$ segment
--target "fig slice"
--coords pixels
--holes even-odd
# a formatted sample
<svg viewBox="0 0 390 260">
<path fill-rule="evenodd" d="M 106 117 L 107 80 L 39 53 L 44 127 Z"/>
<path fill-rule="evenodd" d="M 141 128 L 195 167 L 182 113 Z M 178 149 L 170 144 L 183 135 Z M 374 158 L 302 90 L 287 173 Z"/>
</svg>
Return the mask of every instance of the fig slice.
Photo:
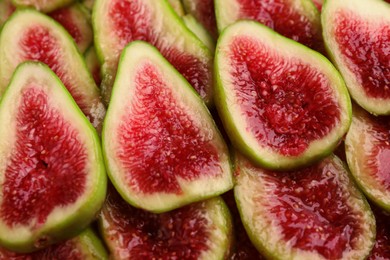
<svg viewBox="0 0 390 260">
<path fill-rule="evenodd" d="M 209 33 L 204 27 L 204 26 L 195 19 L 195 17 L 190 14 L 189 14 L 182 16 L 183 21 L 188 28 L 203 42 L 205 46 L 207 46 L 209 50 L 213 53 L 214 53 L 215 49 L 215 43 L 213 39 Z"/>
<path fill-rule="evenodd" d="M 180 260 L 193 259 L 205 260 L 214 259 L 227 259 L 230 252 L 232 229 L 231 216 L 223 200 L 219 196 L 200 202 L 194 203 L 178 209 L 165 213 L 159 214 L 155 214 L 135 208 L 127 203 L 111 188 L 100 215 L 99 222 L 99 227 L 103 238 L 107 245 L 113 259 L 119 260 L 124 259 L 182 259 Z"/>
<path fill-rule="evenodd" d="M 75 41 L 81 53 L 84 53 L 88 47 L 92 44 L 93 40 L 93 35 L 92 26 L 90 20 L 90 13 L 86 7 L 80 3 L 76 3 L 69 6 L 59 9 L 48 14 L 51 17 L 61 24 L 69 33 Z"/>
<path fill-rule="evenodd" d="M 238 208 L 245 228 L 257 249 L 270 259 L 366 259 L 375 241 L 375 220 L 372 212 L 364 197 L 355 185 L 352 178 L 340 159 L 332 155 L 314 165 L 297 171 L 283 172 L 268 171 L 255 166 L 241 155 L 236 155 L 235 168 L 236 185 L 234 190 Z"/>
<path fill-rule="evenodd" d="M 212 107 L 213 97 L 213 70 L 212 72 L 213 57 L 208 49 L 185 25 L 181 19 L 174 11 L 166 0 L 162 1 L 148 0 L 97 0 L 95 3 L 93 17 L 93 25 L 95 36 L 95 44 L 96 50 L 102 65 L 102 73 L 103 75 L 101 89 L 104 100 L 108 103 L 116 71 L 117 65 L 121 51 L 130 42 L 136 40 L 141 40 L 146 41 L 157 47 L 164 56 L 190 83 L 198 92 L 208 105 Z"/>
<path fill-rule="evenodd" d="M 0 259 L 9 260 L 101 260 L 108 259 L 108 255 L 106 250 L 101 240 L 90 227 L 75 237 L 58 244 L 53 245 L 41 250 L 31 253 L 27 254 L 23 254 L 17 253 L 0 248 Z"/>
<path fill-rule="evenodd" d="M 220 32 L 228 26 L 239 20 L 253 20 L 262 23 L 280 34 L 303 44 L 310 48 L 325 54 L 325 52 L 322 35 L 320 14 L 312 2 L 312 0 L 215 0 L 215 6 L 218 30 Z"/>
<path fill-rule="evenodd" d="M 265 26 L 253 21 L 240 21 L 227 28 L 218 40 L 216 51 L 215 66 L 217 86 L 216 91 L 216 105 L 222 121 L 232 143 L 239 151 L 247 156 L 255 163 L 269 169 L 292 169 L 307 165 L 331 153 L 348 129 L 351 121 L 351 105 L 349 95 L 341 76 L 329 61 L 318 53 L 302 45 L 280 35 Z"/>
<path fill-rule="evenodd" d="M 375 117 L 357 106 L 353 106 L 353 112 L 352 123 L 345 140 L 345 144 L 346 156 L 349 167 L 358 185 L 368 198 L 376 204 L 390 213 L 390 165 L 389 161 L 390 151 L 390 124 L 389 117 Z"/>
<path fill-rule="evenodd" d="M 41 12 L 47 13 L 66 6 L 70 4 L 76 0 L 12 0 L 13 4 L 18 7 L 24 7 L 22 8 L 28 7 L 32 7 L 36 9 Z"/>
<path fill-rule="evenodd" d="M 209 112 L 199 96 L 188 83 L 154 47 L 145 42 L 135 41 L 123 50 L 109 108 L 105 120 L 102 134 L 104 155 L 109 176 L 114 185 L 126 201 L 134 206 L 153 212 L 164 212 L 192 202 L 221 194 L 233 187 L 228 150 Z"/>
<path fill-rule="evenodd" d="M 390 45 L 390 5 L 384 1 L 380 0 L 362 0 L 358 1 L 350 0 L 341 1 L 333 0 L 328 0 L 324 5 L 322 11 L 322 21 L 325 43 L 330 56 L 343 76 L 352 98 L 362 107 L 373 114 L 380 115 L 390 115 L 390 55 L 389 51 Z"/>
<path fill-rule="evenodd" d="M 11 76 L 17 65 L 24 61 L 31 60 L 43 62 L 47 64 L 59 77 L 73 97 L 78 105 L 94 126 L 100 132 L 101 126 L 105 113 L 105 108 L 100 97 L 100 93 L 86 67 L 85 62 L 78 50 L 74 41 L 66 30 L 59 24 L 49 17 L 32 9 L 22 9 L 15 12 L 4 26 L 0 38 L 0 97 L 8 84 Z"/>
<path fill-rule="evenodd" d="M 20 65 L 16 70 L 9 86 L 2 99 L 0 106 L 0 133 L 2 137 L 0 141 L 0 217 L 0 246 L 21 253 L 31 252 L 48 246 L 76 235 L 91 223 L 104 201 L 106 190 L 106 177 L 99 139 L 95 130 L 82 113 L 56 75 L 44 63 L 27 62 Z"/>
</svg>

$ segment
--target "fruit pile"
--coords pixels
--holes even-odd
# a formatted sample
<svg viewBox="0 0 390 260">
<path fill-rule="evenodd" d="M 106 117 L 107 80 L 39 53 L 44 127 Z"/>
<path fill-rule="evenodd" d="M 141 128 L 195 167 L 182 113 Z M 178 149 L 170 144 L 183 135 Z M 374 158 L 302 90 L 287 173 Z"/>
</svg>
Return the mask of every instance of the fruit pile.
<svg viewBox="0 0 390 260">
<path fill-rule="evenodd" d="M 53 0 L 0 0 L 0 259 L 325 259 L 390 259 L 390 11 L 389 0 L 261 0 Z"/>
</svg>

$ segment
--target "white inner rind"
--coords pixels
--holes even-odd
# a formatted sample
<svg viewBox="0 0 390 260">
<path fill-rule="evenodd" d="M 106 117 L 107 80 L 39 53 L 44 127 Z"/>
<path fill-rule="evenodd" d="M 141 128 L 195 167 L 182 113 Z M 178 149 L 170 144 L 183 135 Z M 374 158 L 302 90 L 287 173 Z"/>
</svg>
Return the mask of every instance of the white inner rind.
<svg viewBox="0 0 390 260">
<path fill-rule="evenodd" d="M 336 19 L 337 17 L 336 13 L 342 11 L 347 11 L 356 14 L 364 21 L 368 21 L 373 28 L 361 28 L 362 30 L 373 32 L 374 28 L 386 24 L 390 27 L 390 5 L 384 1 L 380 0 L 361 1 L 351 0 L 345 0 L 341 1 L 335 0 L 327 0 L 322 9 L 322 21 L 324 40 L 333 60 L 343 76 L 349 91 L 352 97 L 356 102 L 367 110 L 374 114 L 380 115 L 385 115 L 390 114 L 390 98 L 377 98 L 366 96 L 364 89 L 360 84 L 356 76 L 348 67 L 343 59 L 344 55 L 342 55 L 339 44 L 336 41 L 335 34 L 337 23 Z"/>
<path fill-rule="evenodd" d="M 349 127 L 351 119 L 351 108 L 350 99 L 344 83 L 341 77 L 333 66 L 323 57 L 319 54 L 290 40 L 279 35 L 263 26 L 261 31 L 260 25 L 254 22 L 246 21 L 236 23 L 223 33 L 217 47 L 216 63 L 218 68 L 216 72 L 219 81 L 217 95 L 217 99 L 225 118 L 230 122 L 228 128 L 231 128 L 235 138 L 231 137 L 232 142 L 242 142 L 242 145 L 235 145 L 240 148 L 247 151 L 256 159 L 269 167 L 276 168 L 290 168 L 298 165 L 307 163 L 324 154 L 329 153 L 334 146 L 338 143 L 340 138 L 346 133 Z M 230 43 L 237 37 L 246 36 L 254 41 L 266 46 L 272 52 L 276 52 L 283 59 L 294 59 L 324 74 L 329 81 L 332 90 L 333 99 L 340 109 L 340 116 L 339 120 L 328 134 L 321 139 L 312 141 L 303 153 L 297 156 L 285 156 L 276 151 L 271 149 L 265 144 L 261 144 L 256 138 L 248 129 L 251 129 L 246 120 L 245 114 L 242 110 L 240 104 L 237 100 L 234 88 L 234 79 L 230 73 L 232 64 L 231 66 L 230 62 L 232 54 Z"/>
<path fill-rule="evenodd" d="M 105 183 L 104 169 L 102 163 L 102 159 L 99 146 L 100 145 L 96 134 L 76 105 L 69 102 L 72 96 L 63 88 L 57 87 L 60 83 L 59 79 L 55 77 L 54 73 L 49 73 L 49 69 L 42 64 L 32 63 L 26 63 L 17 69 L 9 88 L 3 97 L 0 108 L 0 118 L 3 127 L 0 127 L 0 134 L 2 137 L 0 140 L 0 187 L 2 187 L 5 180 L 5 173 L 10 161 L 16 142 L 16 120 L 21 103 L 22 92 L 27 89 L 33 84 L 35 89 L 38 88 L 48 95 L 48 105 L 54 109 L 61 112 L 62 119 L 70 124 L 78 134 L 78 138 L 87 154 L 85 170 L 86 176 L 85 190 L 75 202 L 65 207 L 55 207 L 47 217 L 45 224 L 41 226 L 37 226 L 36 219 L 32 219 L 28 225 L 17 225 L 10 228 L 0 217 L 0 240 L 9 244 L 19 245 L 27 244 L 33 245 L 34 241 L 42 237 L 47 237 L 50 243 L 52 230 L 60 228 L 69 221 L 77 221 L 76 217 L 92 218 L 91 214 L 95 214 L 103 200 L 104 192 L 100 194 L 97 193 Z M 3 202 L 3 194 L 0 192 L 0 206 Z"/>
<path fill-rule="evenodd" d="M 228 152 L 225 144 L 212 120 L 210 115 L 200 98 L 191 87 L 158 52 L 157 50 L 148 44 L 140 42 L 134 42 L 125 50 L 121 60 L 108 112 L 104 123 L 103 138 L 103 147 L 107 164 L 111 178 L 123 197 L 130 203 L 136 206 L 155 212 L 160 212 L 169 210 L 191 202 L 216 195 L 228 190 L 232 187 L 232 180 Z M 185 108 L 185 113 L 191 118 L 193 123 L 201 130 L 201 134 L 211 137 L 211 142 L 219 152 L 221 170 L 222 174 L 213 178 L 207 173 L 201 174 L 196 180 L 188 181 L 182 179 L 178 179 L 179 185 L 183 192 L 182 194 L 163 193 L 161 192 L 146 194 L 139 190 L 131 188 L 128 184 L 127 172 L 123 169 L 122 164 L 117 156 L 115 151 L 121 150 L 117 135 L 118 135 L 119 119 L 127 116 L 132 115 L 131 107 L 134 102 L 137 102 L 137 98 L 134 94 L 136 86 L 135 79 L 139 70 L 145 64 L 151 64 L 156 68 L 160 75 L 164 75 L 164 82 L 173 90 L 172 92 L 179 107 Z"/>
<path fill-rule="evenodd" d="M 284 259 L 327 259 L 315 251 L 303 250 L 292 246 L 291 241 L 286 241 L 283 236 L 282 229 L 279 225 L 277 219 L 271 218 L 270 213 L 269 202 L 274 199 L 276 186 L 265 178 L 267 174 L 263 169 L 254 167 L 247 160 L 240 156 L 237 162 L 239 171 L 236 180 L 236 185 L 234 189 L 238 207 L 240 212 L 241 218 L 250 238 L 258 250 L 262 252 L 271 258 Z M 356 218 L 359 219 L 361 232 L 355 241 L 357 249 L 353 250 L 349 248 L 345 248 L 341 259 L 361 259 L 369 254 L 373 245 L 375 238 L 375 220 L 372 213 L 369 208 L 368 204 L 363 201 L 363 196 L 348 177 L 348 172 L 344 169 L 341 161 L 334 156 L 324 160 L 324 163 L 330 163 L 337 167 L 340 171 L 336 178 L 339 179 L 347 199 L 346 206 L 354 210 Z"/>
</svg>

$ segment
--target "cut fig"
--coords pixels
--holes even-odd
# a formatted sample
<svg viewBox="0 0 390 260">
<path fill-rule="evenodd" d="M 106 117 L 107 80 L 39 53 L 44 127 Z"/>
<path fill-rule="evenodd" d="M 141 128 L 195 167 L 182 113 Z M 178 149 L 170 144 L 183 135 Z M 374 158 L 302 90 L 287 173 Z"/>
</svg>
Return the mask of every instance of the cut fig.
<svg viewBox="0 0 390 260">
<path fill-rule="evenodd" d="M 307 165 L 331 153 L 348 129 L 351 121 L 351 105 L 349 95 L 341 76 L 328 60 L 321 55 L 302 45 L 280 35 L 265 26 L 253 21 L 240 21 L 226 29 L 219 39 L 216 50 L 215 65 L 217 86 L 215 103 L 229 137 L 234 146 L 257 164 L 270 169 L 291 169 Z"/>
<path fill-rule="evenodd" d="M 182 0 L 182 1 L 184 8 L 188 14 L 190 14 L 195 17 L 195 19 L 201 23 L 211 35 L 214 39 L 218 39 L 218 34 L 216 20 L 215 15 L 214 0 Z"/>
<path fill-rule="evenodd" d="M 377 228 L 375 244 L 370 254 L 370 256 L 366 259 L 371 260 L 383 260 L 390 259 L 390 224 L 389 226 L 390 220 L 390 214 L 385 212 L 378 208 L 372 205 L 372 209 L 374 213 L 376 221 L 376 226 Z"/>
<path fill-rule="evenodd" d="M 342 1 L 334 0 L 328 0 L 323 7 L 322 12 L 322 21 L 325 43 L 331 57 L 343 76 L 352 98 L 362 107 L 373 114 L 380 115 L 390 115 L 390 56 L 389 52 L 390 32 L 390 5 L 384 1 L 380 0 L 359 0 L 361 1 L 349 0 Z"/>
<path fill-rule="evenodd" d="M 203 42 L 209 49 L 212 53 L 214 53 L 215 47 L 215 43 L 213 39 L 206 29 L 203 26 L 203 25 L 198 22 L 192 15 L 188 14 L 182 17 L 182 18 L 186 26 Z"/>
<path fill-rule="evenodd" d="M 101 83 L 100 66 L 101 66 L 96 53 L 94 46 L 91 46 L 91 47 L 87 49 L 84 55 L 87 67 L 95 82 L 98 87 L 99 87 Z"/>
<path fill-rule="evenodd" d="M 320 14 L 316 8 L 310 0 L 215 0 L 215 6 L 218 30 L 220 32 L 228 26 L 239 20 L 251 20 L 259 22 L 274 30 L 282 35 L 305 45 L 310 48 L 325 54 L 324 44 L 323 44 Z"/>
<path fill-rule="evenodd" d="M 183 6 L 181 2 L 181 0 L 168 0 L 169 3 L 177 14 L 177 15 L 182 16 L 186 15 L 185 14 Z"/>
<path fill-rule="evenodd" d="M 0 0 L 0 29 L 2 26 L 6 21 L 10 15 L 14 12 L 15 8 L 11 1 L 12 0 Z"/>
<path fill-rule="evenodd" d="M 85 62 L 78 50 L 73 40 L 63 27 L 49 17 L 34 10 L 30 9 L 21 9 L 13 14 L 3 28 L 0 37 L 0 97 L 4 91 L 17 65 L 27 60 L 41 61 L 47 64 L 59 77 L 71 94 L 78 105 L 94 126 L 100 131 L 101 126 L 105 113 L 105 108 L 100 97 L 100 93 L 86 67 Z"/>
<path fill-rule="evenodd" d="M 107 245 L 113 259 L 179 259 L 183 260 L 190 259 L 208 260 L 215 259 L 226 259 L 230 252 L 232 227 L 230 214 L 224 202 L 219 196 L 205 201 L 199 202 L 165 213 L 159 214 L 155 214 L 138 209 L 133 207 L 120 198 L 113 188 L 109 193 L 100 215 L 99 221 L 99 225 L 103 238 Z"/>
<path fill-rule="evenodd" d="M 340 159 L 333 155 L 312 166 L 297 171 L 285 172 L 268 171 L 253 165 L 241 155 L 236 155 L 236 185 L 234 191 L 241 218 L 250 238 L 259 251 L 271 259 L 366 259 L 374 243 L 375 235 L 375 220 L 372 212 L 367 202 L 354 183 L 347 170 Z"/>
<path fill-rule="evenodd" d="M 353 117 L 351 126 L 346 137 L 345 144 L 346 156 L 349 167 L 357 183 L 361 189 L 369 199 L 390 213 L 390 165 L 389 161 L 390 151 L 390 122 L 389 117 L 375 117 L 357 106 L 353 106 Z"/>
<path fill-rule="evenodd" d="M 104 260 L 109 258 L 103 244 L 97 236 L 92 230 L 88 228 L 79 235 L 78 236 L 61 243 L 53 245 L 45 249 L 39 250 L 39 251 L 27 254 L 21 254 L 10 251 L 0 248 L 0 259 L 9 260 Z"/>
<path fill-rule="evenodd" d="M 46 13 L 49 12 L 59 9 L 68 5 L 75 1 L 76 0 L 12 0 L 13 4 L 18 7 L 24 7 L 22 8 L 28 7 L 32 7 L 38 10 L 38 11 Z"/>
<path fill-rule="evenodd" d="M 50 16 L 62 25 L 69 33 L 75 41 L 81 53 L 84 53 L 88 47 L 92 44 L 93 40 L 93 36 L 92 27 L 90 21 L 90 14 L 88 10 L 80 3 L 76 3 L 74 4 L 57 10 L 48 14 Z"/>
<path fill-rule="evenodd" d="M 192 33 L 189 30 L 182 21 L 175 13 L 167 1 L 143 0 L 97 0 L 95 4 L 93 18 L 93 24 L 95 35 L 95 42 L 96 50 L 102 65 L 103 78 L 101 88 L 104 100 L 108 103 L 116 72 L 118 62 L 121 51 L 129 42 L 136 40 L 141 40 L 146 41 L 157 47 L 164 56 L 190 83 L 205 101 L 208 105 L 212 106 L 213 96 L 213 73 L 212 68 L 213 58 L 207 47 Z"/>
<path fill-rule="evenodd" d="M 0 106 L 0 133 L 2 137 L 0 141 L 0 216 L 0 245 L 9 250 L 25 253 L 43 248 L 76 235 L 91 223 L 104 201 L 106 190 L 106 177 L 99 139 L 95 130 L 85 117 L 55 74 L 44 63 L 28 62 L 22 64 L 17 68 L 9 86 L 2 99 Z"/>
<path fill-rule="evenodd" d="M 141 41 L 135 41 L 123 50 L 110 104 L 105 121 L 102 135 L 103 141 L 103 148 L 107 169 L 111 180 L 124 199 L 134 206 L 153 212 L 164 212 L 190 203 L 221 194 L 233 187 L 228 150 L 209 112 L 201 99 L 189 84 L 153 46 Z"/>
</svg>

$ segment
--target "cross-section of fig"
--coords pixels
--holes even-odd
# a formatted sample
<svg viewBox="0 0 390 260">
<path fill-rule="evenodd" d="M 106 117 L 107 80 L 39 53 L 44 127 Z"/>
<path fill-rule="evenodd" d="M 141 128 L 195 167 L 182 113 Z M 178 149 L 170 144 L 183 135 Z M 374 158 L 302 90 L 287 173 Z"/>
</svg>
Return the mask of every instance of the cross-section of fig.
<svg viewBox="0 0 390 260">
<path fill-rule="evenodd" d="M 49 12 L 59 9 L 68 5 L 75 1 L 76 0 L 12 0 L 13 4 L 18 7 L 24 8 L 28 7 L 32 7 L 38 10 L 38 11 L 46 13 Z"/>
<path fill-rule="evenodd" d="M 96 0 L 93 15 L 93 25 L 94 29 L 96 50 L 102 64 L 103 79 L 101 87 L 104 100 L 108 104 L 120 54 L 123 48 L 130 42 L 136 40 L 141 40 L 146 41 L 157 47 L 164 56 L 190 83 L 197 91 L 207 104 L 211 105 L 213 101 L 213 76 L 212 63 L 213 57 L 208 49 L 184 24 L 180 18 L 169 5 L 168 1 L 142 0 Z"/>
<path fill-rule="evenodd" d="M 363 259 L 368 256 L 375 240 L 375 220 L 372 212 L 364 197 L 355 185 L 352 178 L 340 159 L 333 155 L 312 166 L 297 171 L 285 172 L 277 172 L 265 170 L 255 166 L 242 156 L 237 154 L 235 163 L 236 167 L 235 172 L 236 179 L 235 196 L 242 221 L 252 241 L 259 251 L 270 259 Z"/>
<path fill-rule="evenodd" d="M 328 0 L 324 5 L 322 11 L 322 22 L 324 33 L 324 38 L 329 54 L 343 76 L 352 98 L 361 106 L 372 114 L 381 115 L 390 115 L 390 109 L 390 5 L 382 0 L 359 0 L 361 1 L 349 0 L 342 1 L 334 0 Z"/>
<path fill-rule="evenodd" d="M 43 63 L 28 62 L 22 64 L 17 68 L 9 86 L 1 101 L 0 108 L 0 133 L 2 137 L 0 141 L 0 207 L 0 246 L 18 252 L 31 252 L 72 237 L 88 226 L 94 218 L 104 201 L 106 189 L 106 177 L 99 139 L 95 130 L 82 113 L 70 95 L 56 75 Z"/>
<path fill-rule="evenodd" d="M 217 197 L 204 201 L 195 203 L 166 213 L 156 214 L 137 209 L 127 203 L 112 189 L 109 193 L 100 215 L 99 224 L 102 236 L 107 245 L 113 259 L 121 260 L 132 259 L 170 259 L 193 260 L 227 259 L 230 251 L 232 232 L 231 216 L 225 204 L 221 198 Z"/>
<path fill-rule="evenodd" d="M 253 21 L 240 21 L 226 29 L 219 39 L 216 50 L 215 66 L 217 86 L 216 91 L 216 105 L 226 130 L 234 146 L 257 164 L 267 168 L 276 169 L 290 169 L 307 165 L 320 158 L 324 157 L 332 152 L 348 129 L 351 121 L 351 107 L 350 98 L 342 77 L 326 58 L 304 46 L 280 35 L 265 26 Z"/>
<path fill-rule="evenodd" d="M 350 169 L 357 183 L 368 198 L 390 213 L 390 135 L 390 122 L 389 117 L 376 117 L 370 114 L 358 106 L 354 106 L 352 123 L 345 140 L 346 157 Z"/>
<path fill-rule="evenodd" d="M 316 8 L 310 0 L 215 0 L 215 5 L 217 22 L 219 33 L 228 26 L 239 20 L 253 20 L 261 23 L 274 30 L 284 36 L 294 40 L 322 53 L 325 52 L 322 36 L 320 14 Z"/>
<path fill-rule="evenodd" d="M 94 126 L 100 131 L 101 126 L 105 113 L 105 108 L 100 97 L 100 93 L 86 67 L 85 62 L 78 50 L 74 41 L 66 30 L 51 18 L 32 9 L 21 9 L 13 14 L 3 28 L 0 37 L 0 96 L 3 94 L 17 65 L 24 61 L 31 60 L 44 62 L 54 71 L 64 84 L 78 105 Z"/>
<path fill-rule="evenodd" d="M 220 194 L 232 188 L 232 181 L 229 157 L 227 148 L 209 112 L 199 96 L 188 83 L 153 46 L 137 40 L 124 49 L 121 58 L 110 104 L 105 121 L 102 135 L 103 141 L 103 149 L 109 175 L 113 183 L 125 200 L 134 206 L 155 212 L 164 212 L 192 202 L 197 201 Z"/>
<path fill-rule="evenodd" d="M 7 260 L 104 260 L 109 258 L 103 244 L 97 236 L 92 230 L 88 228 L 79 235 L 78 236 L 68 240 L 61 243 L 55 244 L 46 248 L 32 253 L 24 254 L 17 253 L 7 250 L 3 248 L 0 248 L 0 259 Z"/>
</svg>

